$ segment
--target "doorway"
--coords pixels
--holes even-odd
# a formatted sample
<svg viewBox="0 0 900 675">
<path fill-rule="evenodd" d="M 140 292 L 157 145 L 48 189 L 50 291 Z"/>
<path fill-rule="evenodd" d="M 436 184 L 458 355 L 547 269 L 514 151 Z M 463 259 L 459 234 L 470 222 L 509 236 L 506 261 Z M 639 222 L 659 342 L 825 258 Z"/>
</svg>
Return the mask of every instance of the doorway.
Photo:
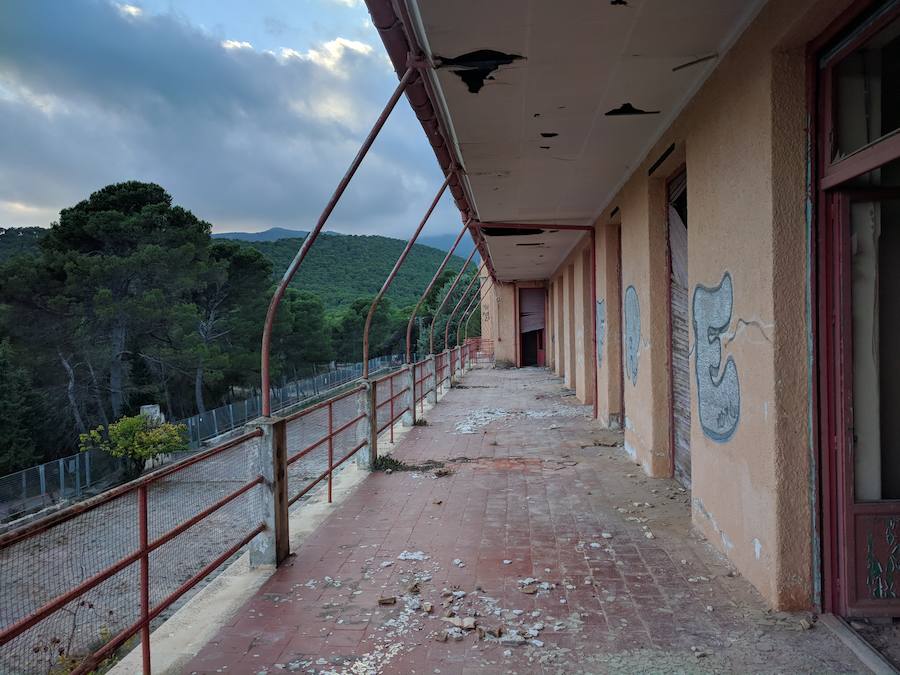
<svg viewBox="0 0 900 675">
<path fill-rule="evenodd" d="M 821 460 L 824 596 L 825 609 L 846 616 L 900 616 L 900 356 L 895 344 L 900 326 L 900 191 L 900 2 L 890 2 L 875 11 L 819 58 L 818 86 L 820 111 L 818 178 L 820 213 L 817 238 L 817 350 Z"/>
<path fill-rule="evenodd" d="M 544 340 L 545 322 L 546 288 L 519 288 L 519 297 L 520 362 L 522 366 L 544 366 L 546 362 L 546 356 Z"/>
<path fill-rule="evenodd" d="M 670 442 L 674 477 L 688 489 L 691 484 L 691 464 L 690 441 L 691 425 L 690 358 L 688 316 L 688 226 L 687 173 L 682 169 L 667 182 L 667 196 L 668 266 L 670 275 L 669 292 L 669 322 L 671 365 L 670 390 Z"/>
</svg>

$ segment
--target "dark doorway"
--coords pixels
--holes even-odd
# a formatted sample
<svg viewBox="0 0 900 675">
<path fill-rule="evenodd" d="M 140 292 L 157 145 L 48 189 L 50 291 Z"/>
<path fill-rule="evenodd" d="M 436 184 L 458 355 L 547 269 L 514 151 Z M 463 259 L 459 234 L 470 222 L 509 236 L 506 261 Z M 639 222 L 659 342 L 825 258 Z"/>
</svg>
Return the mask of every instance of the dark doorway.
<svg viewBox="0 0 900 675">
<path fill-rule="evenodd" d="M 539 361 L 538 357 L 539 347 L 542 341 L 542 336 L 543 330 L 539 331 L 532 331 L 522 334 L 522 366 L 533 366 L 542 365 Z"/>
<path fill-rule="evenodd" d="M 668 237 L 668 259 L 670 274 L 669 298 L 670 302 L 671 404 L 671 442 L 674 476 L 684 487 L 691 487 L 691 461 L 690 444 L 691 422 L 690 373 L 688 315 L 688 230 L 687 175 L 685 171 L 681 171 L 668 182 L 668 208 L 667 215 Z"/>
<path fill-rule="evenodd" d="M 520 363 L 524 366 L 545 366 L 545 347 L 544 343 L 546 292 L 546 288 L 520 288 L 519 294 Z"/>
</svg>

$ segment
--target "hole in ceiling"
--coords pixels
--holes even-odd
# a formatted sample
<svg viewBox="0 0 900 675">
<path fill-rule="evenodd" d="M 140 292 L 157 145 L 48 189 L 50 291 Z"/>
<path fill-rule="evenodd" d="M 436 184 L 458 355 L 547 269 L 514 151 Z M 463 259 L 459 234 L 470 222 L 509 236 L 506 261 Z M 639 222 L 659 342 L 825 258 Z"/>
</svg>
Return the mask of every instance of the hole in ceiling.
<svg viewBox="0 0 900 675">
<path fill-rule="evenodd" d="M 538 147 L 541 149 L 549 149 L 552 147 L 550 146 L 543 145 Z"/>
<path fill-rule="evenodd" d="M 544 242 L 530 242 L 526 243 L 519 243 L 515 244 L 516 246 L 523 247 L 536 247 L 545 246 Z"/>
<path fill-rule="evenodd" d="M 613 6 L 628 6 L 628 1 L 626 0 L 610 0 L 610 5 Z"/>
<path fill-rule="evenodd" d="M 526 236 L 543 234 L 544 230 L 537 228 L 510 228 L 500 227 L 482 226 L 481 229 L 482 233 L 487 236 L 501 237 L 508 236 Z"/>
<path fill-rule="evenodd" d="M 541 114 L 539 113 L 534 113 L 533 116 L 535 118 L 537 118 L 541 116 Z"/>
<path fill-rule="evenodd" d="M 492 79 L 491 74 L 501 66 L 511 64 L 515 61 L 523 59 L 521 55 L 513 54 L 487 49 L 469 52 L 455 57 L 447 58 L 436 56 L 434 58 L 438 68 L 451 67 L 453 73 L 460 77 L 471 93 L 477 93 L 483 88 L 486 79 Z"/>
<path fill-rule="evenodd" d="M 626 102 L 619 107 L 611 110 L 605 113 L 605 116 L 629 116 L 652 115 L 660 114 L 660 111 L 648 111 L 637 108 L 630 103 Z"/>
<path fill-rule="evenodd" d="M 545 138 L 552 138 L 558 136 L 559 134 L 555 132 L 542 132 L 540 135 Z"/>
</svg>

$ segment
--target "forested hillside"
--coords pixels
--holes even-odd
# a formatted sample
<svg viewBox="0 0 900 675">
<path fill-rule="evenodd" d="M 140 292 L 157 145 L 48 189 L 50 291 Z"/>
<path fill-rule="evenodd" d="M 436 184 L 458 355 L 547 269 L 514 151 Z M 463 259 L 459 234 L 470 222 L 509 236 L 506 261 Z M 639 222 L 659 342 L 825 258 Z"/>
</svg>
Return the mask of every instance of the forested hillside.
<svg viewBox="0 0 900 675">
<path fill-rule="evenodd" d="M 260 384 L 260 339 L 268 298 L 303 239 L 245 242 L 210 237 L 211 224 L 176 204 L 161 186 L 133 181 L 107 186 L 72 207 L 63 209 L 51 227 L 0 230 L 0 383 L 0 475 L 76 451 L 80 433 L 136 413 L 141 404 L 157 403 L 169 419 L 181 419 L 233 400 L 240 400 Z M 355 362 L 361 360 L 363 324 L 372 299 L 406 243 L 379 236 L 323 235 L 309 254 L 294 287 L 289 289 L 279 309 L 271 346 L 273 382 L 285 383 L 331 362 Z M 409 311 L 445 254 L 422 245 L 412 251 L 389 296 L 379 304 L 370 333 L 371 357 L 404 351 Z M 463 261 L 456 257 L 418 313 L 425 327 Z M 442 349 L 446 312 L 437 319 L 435 349 Z M 452 308 L 475 269 L 473 265 L 447 305 Z M 472 335 L 480 334 L 478 319 L 472 322 Z"/>
<path fill-rule="evenodd" d="M 40 240 L 47 230 L 43 228 L 36 227 L 8 228 L 0 227 L 0 264 L 18 254 L 36 251 Z"/>
<path fill-rule="evenodd" d="M 292 286 L 312 293 L 321 299 L 329 313 L 345 308 L 361 297 L 370 297 L 377 293 L 405 245 L 405 241 L 379 236 L 326 234 L 320 236 L 306 258 Z M 393 283 L 387 296 L 395 307 L 403 308 L 415 303 L 445 255 L 442 251 L 430 247 L 415 245 Z M 242 241 L 238 243 L 259 250 L 272 264 L 275 275 L 280 278 L 302 243 L 303 239 L 280 239 L 275 241 Z M 448 264 L 447 268 L 457 272 L 464 260 L 454 256 Z"/>
</svg>

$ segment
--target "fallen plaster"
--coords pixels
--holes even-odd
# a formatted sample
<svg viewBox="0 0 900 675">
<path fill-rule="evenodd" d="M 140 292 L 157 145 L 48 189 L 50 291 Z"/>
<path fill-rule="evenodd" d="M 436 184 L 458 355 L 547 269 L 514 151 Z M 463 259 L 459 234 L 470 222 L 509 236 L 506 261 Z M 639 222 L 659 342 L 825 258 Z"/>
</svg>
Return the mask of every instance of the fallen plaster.
<svg viewBox="0 0 900 675">
<path fill-rule="evenodd" d="M 267 566 L 251 569 L 249 565 L 249 553 L 245 553 L 228 566 L 151 634 L 151 652 L 152 674 L 173 674 L 182 672 L 182 667 L 197 655 L 200 651 L 253 595 L 274 572 L 275 567 Z M 334 472 L 333 487 L 333 502 L 329 505 L 325 490 L 316 493 L 289 514 L 290 550 L 297 551 L 302 544 L 331 513 L 370 474 L 351 461 Z M 137 675 L 143 672 L 141 650 L 137 648 L 131 651 L 109 671 L 109 675 Z M 379 439 L 379 450 L 385 454 L 399 443 L 409 430 L 406 426 L 395 430 L 395 440 L 393 444 L 387 441 L 387 431 Z M 433 406 L 426 405 L 426 410 Z"/>
</svg>

